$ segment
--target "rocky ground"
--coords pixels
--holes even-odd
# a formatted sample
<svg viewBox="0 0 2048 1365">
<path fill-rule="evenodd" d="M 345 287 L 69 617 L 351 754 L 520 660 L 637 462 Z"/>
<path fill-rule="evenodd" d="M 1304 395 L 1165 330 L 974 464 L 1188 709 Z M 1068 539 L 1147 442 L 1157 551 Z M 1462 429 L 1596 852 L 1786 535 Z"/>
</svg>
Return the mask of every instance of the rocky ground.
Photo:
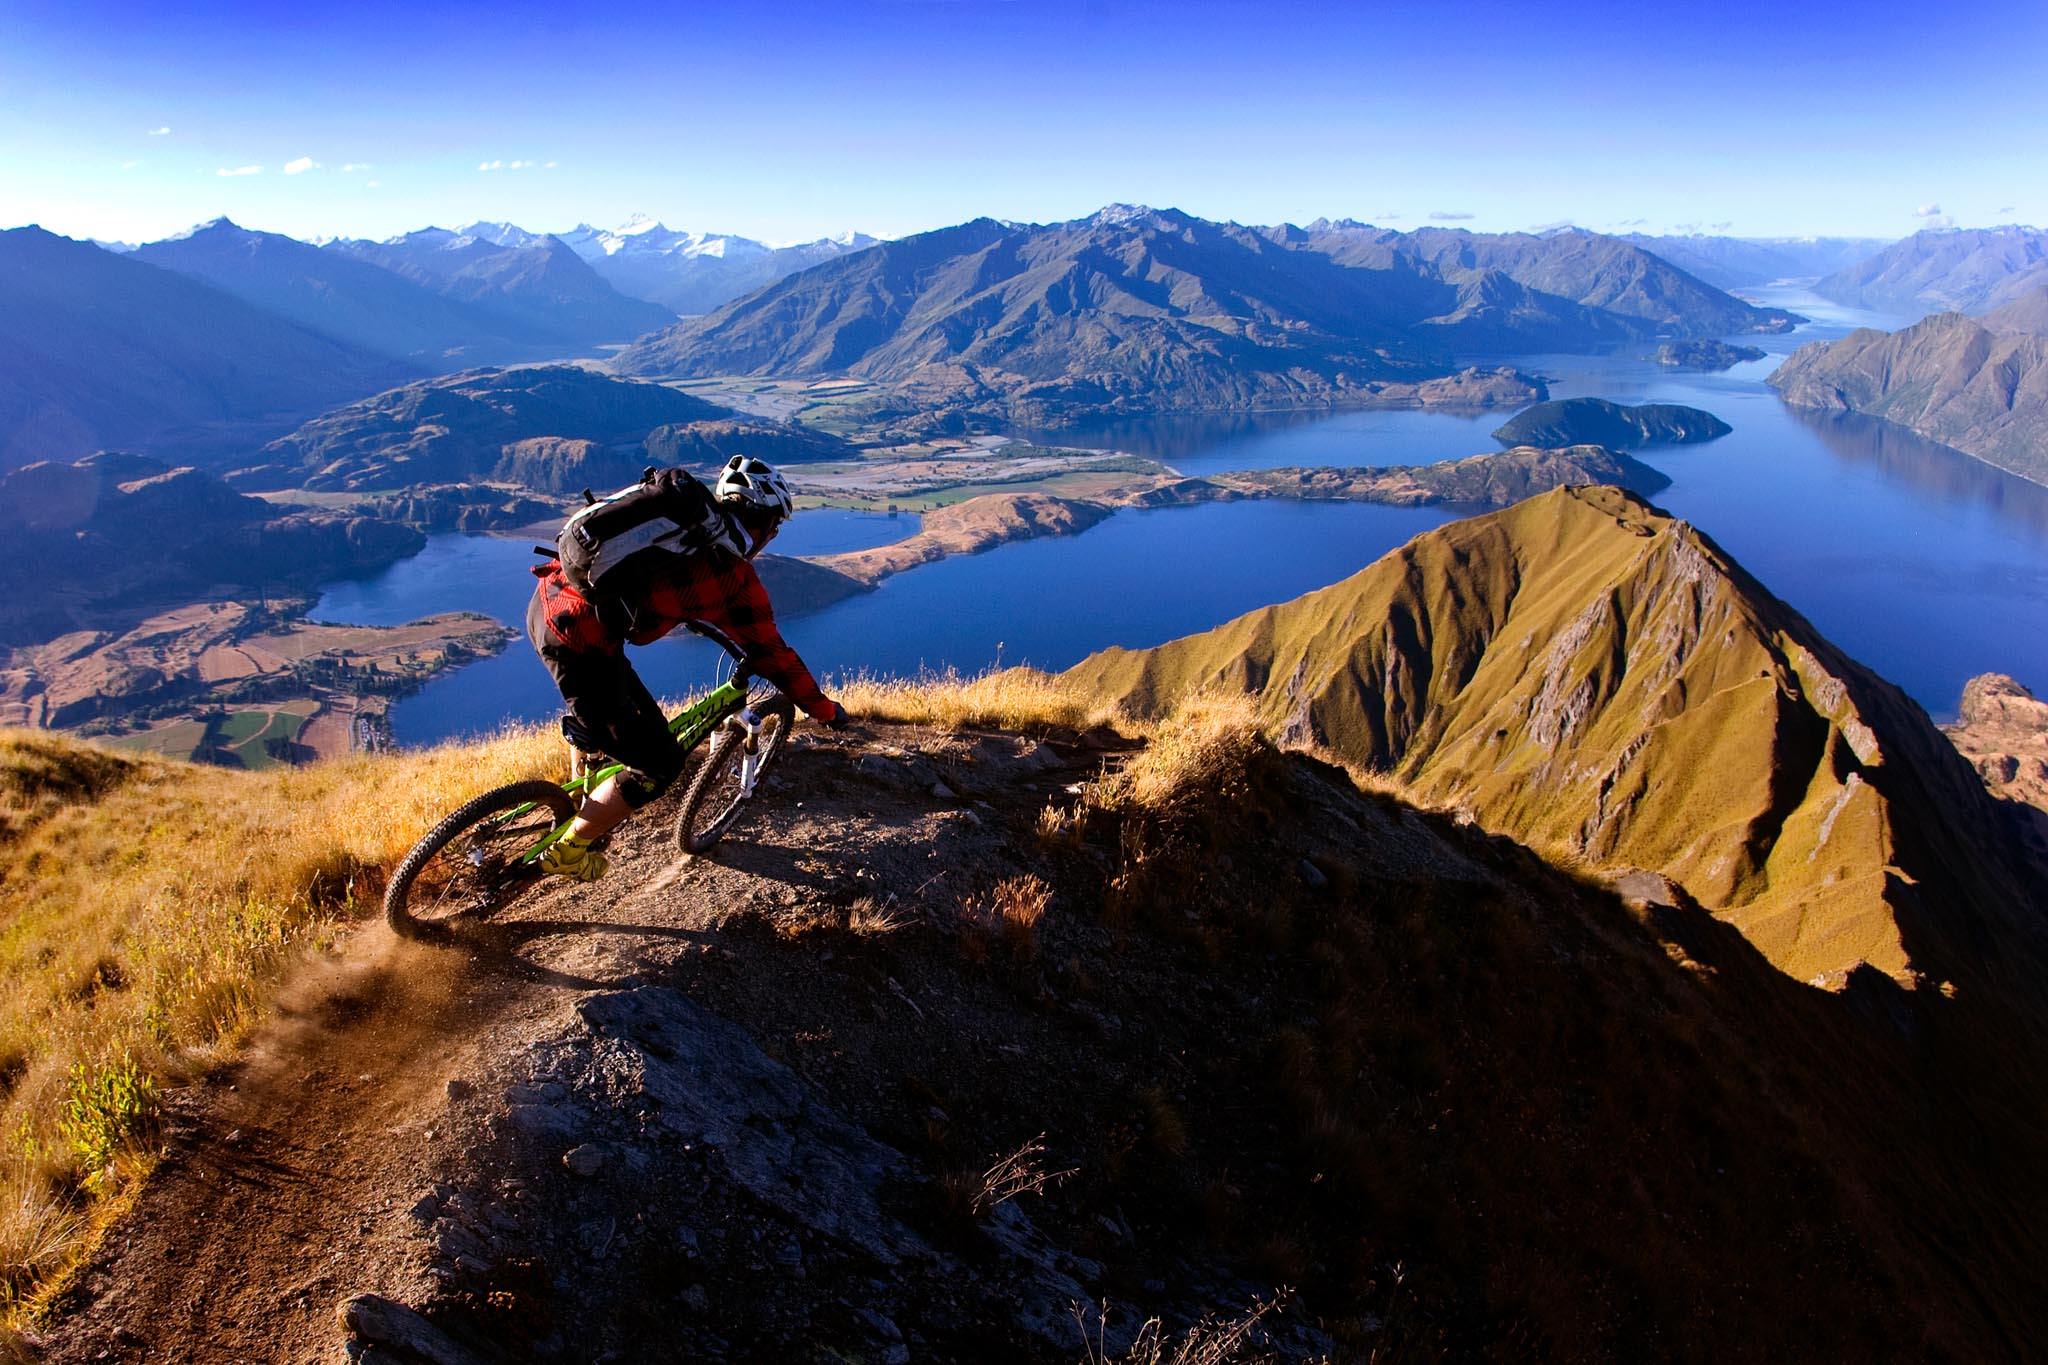
<svg viewBox="0 0 2048 1365">
<path fill-rule="evenodd" d="M 1133 1235 L 1116 1212 L 1040 1227 L 1029 1194 L 979 1209 L 980 1178 L 934 1195 L 929 1163 L 935 1142 L 974 1177 L 1058 1122 L 1054 1112 L 992 1128 L 986 1106 L 948 1098 L 902 1072 L 903 1055 L 938 1046 L 1000 1073 L 1048 1038 L 993 1035 L 1015 986 L 985 981 L 971 964 L 893 948 L 895 937 L 955 932 L 962 901 L 1011 865 L 1019 828 L 1102 762 L 1092 747 L 888 731 L 871 744 L 799 734 L 764 809 L 709 859 L 681 861 L 659 809 L 615 837 L 613 876 L 595 887 L 551 886 L 445 944 L 407 944 L 369 927 L 299 984 L 248 1059 L 214 1083 L 175 1097 L 168 1164 L 77 1281 L 40 1350 L 52 1362 L 112 1360 L 649 1360 L 1068 1358 L 1081 1349 L 1074 1311 L 1108 1292 L 1102 1251 Z M 1146 1311 L 1120 1299 L 1108 1311 L 1112 1345 L 1169 1303 L 1253 1305 L 1273 1287 L 1189 1263 L 1130 1286 Z M 1048 1002 L 1034 1033 L 1101 1032 L 1104 1018 L 1081 1001 Z M 401 1341 L 437 1333 L 400 1304 L 428 1308 L 457 1342 L 407 1356 Z M 349 1315 L 370 1334 L 344 1332 L 336 1306 L 360 1294 L 380 1295 Z M 976 985 L 997 989 L 994 1008 L 976 1008 Z"/>
<path fill-rule="evenodd" d="M 300 977 L 243 1061 L 183 1093 L 170 1105 L 165 1162 L 63 1290 L 28 1347 L 47 1362 L 1073 1361 L 1169 1358 L 1217 1320 L 1259 1319 L 1237 1346 L 1186 1359 L 1884 1359 L 2021 1356 L 2042 1315 L 2021 1287 L 2038 1251 L 2042 1201 L 2022 1097 L 2039 1070 L 1995 996 L 1901 991 L 1881 973 L 1857 972 L 1840 992 L 1816 991 L 1787 976 L 1662 879 L 1644 875 L 1619 898 L 1451 815 L 1425 814 L 1307 756 L 1277 754 L 1241 725 L 1163 733 L 1134 758 L 1114 736 L 871 726 L 796 736 L 751 813 L 711 856 L 683 861 L 670 843 L 672 797 L 613 839 L 614 872 L 595 886 L 544 886 L 441 942 L 405 943 L 367 926 Z M 1156 1316 L 1166 1354 L 1128 1353 Z"/>
</svg>

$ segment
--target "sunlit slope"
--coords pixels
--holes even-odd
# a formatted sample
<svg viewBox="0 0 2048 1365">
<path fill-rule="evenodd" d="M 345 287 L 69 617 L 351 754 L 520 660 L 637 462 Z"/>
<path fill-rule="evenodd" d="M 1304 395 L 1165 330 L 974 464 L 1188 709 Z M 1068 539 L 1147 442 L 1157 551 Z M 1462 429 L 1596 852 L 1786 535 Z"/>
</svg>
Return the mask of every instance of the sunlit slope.
<svg viewBox="0 0 2048 1365">
<path fill-rule="evenodd" d="M 1540 844 L 1562 845 L 1601 865 L 1656 868 L 1737 926 L 1781 969 L 1803 979 L 1831 976 L 1864 961 L 1890 973 L 1943 970 L 1942 921 L 2009 900 L 1997 824 L 1980 786 L 1916 704 L 1834 648 L 1698 531 L 1615 487 L 1561 489 L 1424 535 L 1344 582 L 1150 651 L 1105 650 L 1075 667 L 1072 680 L 1143 713 L 1157 713 L 1190 688 L 1215 687 L 1257 693 L 1263 720 L 1285 741 L 1322 743 L 1354 762 L 1389 771 L 1420 798 L 1468 808 L 1484 824 Z"/>
</svg>

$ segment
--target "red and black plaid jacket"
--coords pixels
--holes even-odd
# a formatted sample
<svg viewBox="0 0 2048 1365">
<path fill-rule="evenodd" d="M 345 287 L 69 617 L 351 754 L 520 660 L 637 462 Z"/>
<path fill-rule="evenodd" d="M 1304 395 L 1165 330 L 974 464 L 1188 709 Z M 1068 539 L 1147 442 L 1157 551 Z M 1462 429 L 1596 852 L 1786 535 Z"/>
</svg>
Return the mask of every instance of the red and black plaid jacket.
<svg viewBox="0 0 2048 1365">
<path fill-rule="evenodd" d="M 557 563 L 535 568 L 542 607 L 550 633 L 566 651 L 620 653 L 624 643 L 643 645 L 663 637 L 687 621 L 712 625 L 746 653 L 750 666 L 817 719 L 830 722 L 836 712 L 797 653 L 783 640 L 775 623 L 770 600 L 751 561 L 724 554 L 707 554 L 687 560 L 678 571 L 664 575 L 632 604 L 632 630 L 623 640 L 599 618 L 598 609 L 566 580 Z"/>
</svg>

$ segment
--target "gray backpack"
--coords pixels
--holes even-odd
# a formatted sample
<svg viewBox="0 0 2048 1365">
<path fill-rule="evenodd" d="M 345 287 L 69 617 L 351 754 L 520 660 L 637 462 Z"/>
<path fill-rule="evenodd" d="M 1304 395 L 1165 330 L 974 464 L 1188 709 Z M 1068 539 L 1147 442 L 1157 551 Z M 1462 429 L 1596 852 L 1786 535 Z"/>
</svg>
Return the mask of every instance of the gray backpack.
<svg viewBox="0 0 2048 1365">
<path fill-rule="evenodd" d="M 701 482 L 683 469 L 649 467 L 639 482 L 601 499 L 586 491 L 588 504 L 570 517 L 557 535 L 557 553 L 565 578 L 586 597 L 627 600 L 661 572 L 675 568 L 677 563 L 718 549 L 742 556 L 746 548 L 744 534 Z"/>
</svg>

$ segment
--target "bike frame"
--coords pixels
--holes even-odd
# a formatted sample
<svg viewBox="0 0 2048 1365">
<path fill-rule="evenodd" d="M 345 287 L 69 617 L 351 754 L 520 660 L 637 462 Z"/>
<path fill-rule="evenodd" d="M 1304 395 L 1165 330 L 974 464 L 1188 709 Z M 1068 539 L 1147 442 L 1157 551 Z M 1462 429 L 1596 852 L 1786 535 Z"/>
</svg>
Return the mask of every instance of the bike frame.
<svg viewBox="0 0 2048 1365">
<path fill-rule="evenodd" d="M 685 754 L 694 751 L 719 725 L 736 716 L 747 733 L 746 756 L 742 761 L 741 789 L 751 797 L 758 770 L 757 739 L 761 721 L 746 704 L 752 679 L 741 651 L 718 631 L 689 622 L 685 628 L 722 646 L 739 667 L 735 674 L 668 720 L 668 731 Z M 579 802 L 627 766 L 616 762 L 591 769 L 561 785 L 564 792 Z M 568 829 L 574 818 L 557 826 L 518 857 L 519 865 L 533 865 Z M 498 819 L 509 820 L 533 810 L 529 803 L 507 812 Z"/>
</svg>

